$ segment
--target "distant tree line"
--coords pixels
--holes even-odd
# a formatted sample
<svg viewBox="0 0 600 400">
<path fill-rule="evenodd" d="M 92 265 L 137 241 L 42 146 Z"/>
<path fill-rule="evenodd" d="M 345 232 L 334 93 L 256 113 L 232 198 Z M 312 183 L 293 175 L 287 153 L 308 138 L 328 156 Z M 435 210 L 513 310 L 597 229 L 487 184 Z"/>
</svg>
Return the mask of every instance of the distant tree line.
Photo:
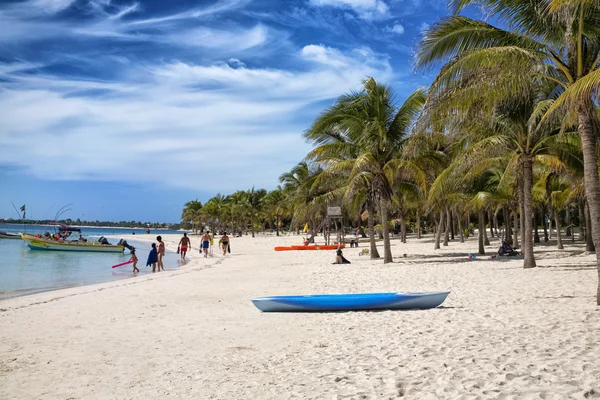
<svg viewBox="0 0 600 400">
<path fill-rule="evenodd" d="M 121 221 L 117 222 L 109 221 L 90 221 L 78 219 L 74 220 L 70 219 L 54 220 L 33 220 L 27 219 L 23 220 L 7 218 L 9 219 L 0 219 L 4 223 L 13 223 L 31 225 L 37 224 L 38 225 L 45 225 L 57 223 L 60 223 L 68 225 L 98 227 L 100 226 L 105 227 L 132 228 L 137 228 L 144 229 L 148 228 L 153 229 L 169 229 L 176 230 L 180 228 L 181 224 L 162 223 L 154 222 L 130 221 Z"/>
</svg>

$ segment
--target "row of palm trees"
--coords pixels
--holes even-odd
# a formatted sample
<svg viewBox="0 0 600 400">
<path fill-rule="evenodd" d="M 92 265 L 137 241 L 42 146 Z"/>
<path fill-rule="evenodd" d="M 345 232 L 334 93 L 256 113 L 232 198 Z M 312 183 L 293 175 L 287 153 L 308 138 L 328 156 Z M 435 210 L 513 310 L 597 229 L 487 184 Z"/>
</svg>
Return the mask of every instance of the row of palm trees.
<svg viewBox="0 0 600 400">
<path fill-rule="evenodd" d="M 417 89 L 398 105 L 391 88 L 371 78 L 364 80 L 362 90 L 340 96 L 335 103 L 320 114 L 305 133 L 305 138 L 315 146 L 302 162 L 280 177 L 281 186 L 271 192 L 250 190 L 225 197 L 218 195 L 201 207 L 197 217 L 191 210 L 188 219 L 235 226 L 243 221 L 253 229 L 266 219 L 278 229 L 282 218 L 296 226 L 306 222 L 315 230 L 326 221 L 327 206 L 341 205 L 349 219 L 360 223 L 365 216 L 371 242 L 371 258 L 380 258 L 374 241 L 376 222 L 382 231 L 384 264 L 392 261 L 389 226 L 391 218 L 401 223 L 403 242 L 408 221 L 415 222 L 418 237 L 423 217 L 436 222 L 436 247 L 447 245 L 449 233 L 456 226 L 462 242 L 472 216 L 478 219 L 479 252 L 484 254 L 487 237 L 486 227 L 497 228 L 499 215 L 504 218 L 505 237 L 515 245 L 522 244 L 525 268 L 535 268 L 534 244 L 538 224 L 551 214 L 558 236 L 558 246 L 562 247 L 560 224 L 577 219 L 585 234 L 588 250 L 595 250 L 600 280 L 600 244 L 600 181 L 598 171 L 600 60 L 600 1 L 587 0 L 449 0 L 454 14 L 429 27 L 416 47 L 414 64 L 417 71 L 440 66 L 440 70 L 429 89 Z M 498 22 L 498 26 L 459 15 L 464 8 L 476 3 Z M 600 283 L 597 300 L 600 305 Z"/>
</svg>

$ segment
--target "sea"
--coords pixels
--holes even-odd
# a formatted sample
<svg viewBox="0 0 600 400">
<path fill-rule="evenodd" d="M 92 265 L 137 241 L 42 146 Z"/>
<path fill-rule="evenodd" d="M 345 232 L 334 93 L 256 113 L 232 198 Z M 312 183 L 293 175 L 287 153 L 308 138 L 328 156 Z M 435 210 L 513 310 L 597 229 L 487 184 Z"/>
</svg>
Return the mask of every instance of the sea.
<svg viewBox="0 0 600 400">
<path fill-rule="evenodd" d="M 33 294 L 53 290 L 130 278 L 134 277 L 131 264 L 113 269 L 113 265 L 129 260 L 129 250 L 125 249 L 124 254 L 116 253 L 79 252 L 31 250 L 23 240 L 0 238 L 0 301 L 8 298 Z M 146 235 L 146 229 L 104 228 L 82 227 L 82 235 L 90 241 L 96 241 L 103 235 L 113 244 L 119 243 L 120 235 Z M 43 225 L 0 224 L 0 232 L 15 233 L 42 234 L 47 231 L 54 234 L 56 227 Z M 145 267 L 147 256 L 151 248 L 150 243 L 127 239 L 128 243 L 135 247 L 140 271 L 136 276 L 151 274 L 151 267 Z M 181 261 L 175 250 L 167 248 L 164 260 L 165 270 L 180 268 Z M 152 238 L 162 234 L 182 234 L 182 231 L 162 230 L 151 230 Z"/>
</svg>

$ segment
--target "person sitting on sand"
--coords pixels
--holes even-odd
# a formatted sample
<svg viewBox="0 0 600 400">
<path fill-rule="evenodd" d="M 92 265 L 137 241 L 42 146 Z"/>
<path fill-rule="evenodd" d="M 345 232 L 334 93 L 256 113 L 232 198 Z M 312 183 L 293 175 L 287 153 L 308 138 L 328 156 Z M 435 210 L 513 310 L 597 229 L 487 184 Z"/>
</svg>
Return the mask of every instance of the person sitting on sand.
<svg viewBox="0 0 600 400">
<path fill-rule="evenodd" d="M 341 246 L 338 246 L 337 250 L 336 251 L 336 260 L 335 264 L 350 264 L 350 261 L 344 258 Z"/>
<path fill-rule="evenodd" d="M 515 256 L 519 253 L 515 251 L 510 244 L 505 241 L 502 241 L 502 246 L 499 248 L 498 253 L 499 256 Z"/>
<path fill-rule="evenodd" d="M 156 267 L 158 260 L 158 254 L 156 246 L 155 242 L 154 244 L 153 242 L 151 246 L 152 248 L 148 256 L 146 267 L 152 265 L 152 272 L 156 272 Z"/>
<path fill-rule="evenodd" d="M 140 271 L 137 267 L 138 258 L 137 257 L 135 253 L 135 249 L 133 249 L 130 251 L 131 257 L 129 261 L 133 262 L 133 273 L 140 272 Z"/>
<path fill-rule="evenodd" d="M 191 244 L 190 240 L 187 236 L 187 233 L 183 233 L 183 236 L 180 241 L 178 246 L 179 246 L 181 257 L 181 259 L 185 259 L 185 257 L 189 246 L 191 249 Z"/>
</svg>

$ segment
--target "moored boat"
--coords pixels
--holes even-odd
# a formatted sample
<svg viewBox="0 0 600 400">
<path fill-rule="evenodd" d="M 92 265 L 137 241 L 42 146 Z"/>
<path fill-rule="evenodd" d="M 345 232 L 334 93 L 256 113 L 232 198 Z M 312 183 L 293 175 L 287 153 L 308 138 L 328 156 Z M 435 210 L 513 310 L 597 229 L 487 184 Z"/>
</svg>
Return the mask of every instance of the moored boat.
<svg viewBox="0 0 600 400">
<path fill-rule="evenodd" d="M 76 240 L 57 240 L 49 238 L 22 234 L 21 238 L 26 241 L 28 245 L 31 249 L 38 250 L 65 251 L 101 252 L 124 252 L 125 245 L 118 245 L 106 244 L 98 242 L 92 242 Z"/>
<path fill-rule="evenodd" d="M 392 293 L 341 294 L 311 295 L 289 296 L 273 296 L 256 298 L 251 300 L 258 309 L 264 312 L 300 312 L 333 311 L 354 311 L 377 310 L 418 309 L 429 309 L 437 307 L 444 302 L 449 292 L 411 293 Z"/>
<path fill-rule="evenodd" d="M 4 232 L 0 232 L 0 239 L 21 239 L 21 237 L 19 234 L 15 234 Z"/>
</svg>

